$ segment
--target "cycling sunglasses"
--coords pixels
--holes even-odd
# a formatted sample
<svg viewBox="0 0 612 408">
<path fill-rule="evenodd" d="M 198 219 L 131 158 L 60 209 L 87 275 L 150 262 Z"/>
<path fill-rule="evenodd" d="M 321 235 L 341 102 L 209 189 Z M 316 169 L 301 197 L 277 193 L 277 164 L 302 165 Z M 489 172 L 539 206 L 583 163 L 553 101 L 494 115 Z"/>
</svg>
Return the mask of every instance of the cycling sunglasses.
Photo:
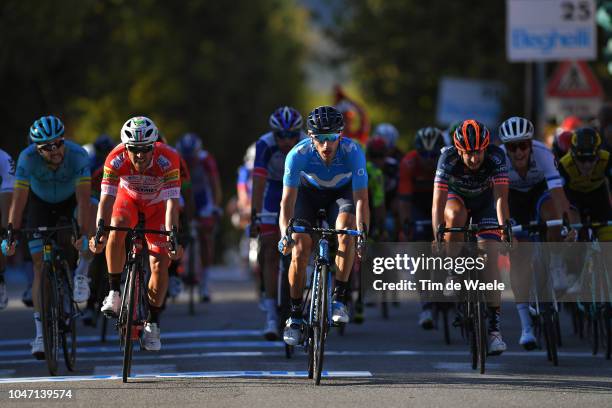
<svg viewBox="0 0 612 408">
<path fill-rule="evenodd" d="M 148 153 L 152 151 L 153 149 L 153 145 L 139 146 L 126 145 L 126 149 L 130 152 L 135 154 L 142 153 Z"/>
<path fill-rule="evenodd" d="M 291 139 L 299 137 L 300 133 L 299 129 L 298 131 L 275 131 L 274 133 L 275 137 L 277 137 L 280 139 Z"/>
<path fill-rule="evenodd" d="M 518 142 L 508 143 L 505 145 L 507 150 L 514 153 L 515 151 L 519 149 L 523 151 L 529 149 L 531 145 L 530 141 L 520 141 Z"/>
<path fill-rule="evenodd" d="M 49 152 L 57 150 L 63 146 L 64 144 L 64 139 L 60 139 L 56 141 L 55 142 L 43 144 L 39 144 L 37 145 L 37 149 Z"/>
<path fill-rule="evenodd" d="M 336 141 L 340 138 L 340 134 L 338 133 L 331 133 L 327 134 L 313 134 L 313 136 L 319 143 L 323 143 L 327 141 L 331 142 L 335 142 Z"/>
</svg>

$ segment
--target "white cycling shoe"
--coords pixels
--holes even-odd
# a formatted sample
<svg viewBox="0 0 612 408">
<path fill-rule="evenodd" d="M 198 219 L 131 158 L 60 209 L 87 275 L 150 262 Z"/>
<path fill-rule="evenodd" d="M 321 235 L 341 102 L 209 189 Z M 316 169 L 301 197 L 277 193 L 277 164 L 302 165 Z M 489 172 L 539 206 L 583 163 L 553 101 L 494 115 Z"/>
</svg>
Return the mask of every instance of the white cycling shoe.
<svg viewBox="0 0 612 408">
<path fill-rule="evenodd" d="M 38 336 L 30 343 L 31 347 L 31 353 L 37 360 L 41 360 L 45 359 L 44 347 L 44 343 L 42 335 Z"/>
<path fill-rule="evenodd" d="M 500 331 L 494 331 L 489 333 L 488 344 L 488 355 L 493 356 L 502 354 L 507 348 L 506 344 L 503 340 Z"/>
<path fill-rule="evenodd" d="M 101 312 L 108 318 L 114 318 L 118 317 L 120 311 L 121 303 L 121 299 L 120 292 L 111 290 L 104 300 L 101 308 Z"/>
<path fill-rule="evenodd" d="M 536 348 L 537 346 L 537 341 L 534 335 L 532 326 L 528 328 L 522 330 L 522 333 L 519 341 L 519 345 L 521 345 L 524 349 L 528 350 L 532 350 Z"/>
<path fill-rule="evenodd" d="M 7 294 L 6 285 L 3 281 L 1 284 L 0 282 L 0 310 L 2 310 L 6 308 L 8 304 L 8 298 Z"/>
<path fill-rule="evenodd" d="M 144 328 L 144 333 L 142 339 L 142 346 L 144 350 L 149 351 L 159 351 L 161 348 L 160 331 L 159 327 L 157 323 L 152 323 L 146 322 Z"/>
<path fill-rule="evenodd" d="M 271 341 L 276 341 L 279 337 L 278 328 L 278 324 L 277 320 L 271 319 L 267 320 L 263 333 L 266 340 Z"/>
<path fill-rule="evenodd" d="M 289 318 L 286 323 L 283 335 L 283 339 L 285 343 L 291 346 L 296 346 L 300 344 L 302 339 L 302 335 L 304 330 L 304 323 L 302 319 Z"/>
<path fill-rule="evenodd" d="M 90 295 L 89 278 L 85 275 L 76 274 L 74 277 L 73 300 L 77 303 L 82 303 L 87 301 Z"/>
<path fill-rule="evenodd" d="M 332 301 L 332 321 L 337 324 L 340 323 L 348 323 L 350 319 L 347 307 L 343 302 L 337 301 Z"/>
</svg>

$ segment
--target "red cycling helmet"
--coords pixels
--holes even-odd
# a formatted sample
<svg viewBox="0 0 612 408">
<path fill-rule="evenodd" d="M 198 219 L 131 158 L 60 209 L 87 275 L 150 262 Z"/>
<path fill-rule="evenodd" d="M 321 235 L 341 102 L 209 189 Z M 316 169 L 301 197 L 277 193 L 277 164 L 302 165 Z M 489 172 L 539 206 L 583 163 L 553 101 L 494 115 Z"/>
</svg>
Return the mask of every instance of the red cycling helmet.
<svg viewBox="0 0 612 408">
<path fill-rule="evenodd" d="M 571 140 L 573 132 L 571 131 L 561 131 L 556 134 L 553 140 L 552 150 L 554 155 L 559 159 L 565 155 L 570 150 Z"/>
<path fill-rule="evenodd" d="M 453 135 L 454 146 L 461 152 L 478 152 L 486 149 L 490 142 L 490 135 L 489 131 L 483 123 L 470 119 L 469 120 L 465 120 L 458 125 Z"/>
</svg>

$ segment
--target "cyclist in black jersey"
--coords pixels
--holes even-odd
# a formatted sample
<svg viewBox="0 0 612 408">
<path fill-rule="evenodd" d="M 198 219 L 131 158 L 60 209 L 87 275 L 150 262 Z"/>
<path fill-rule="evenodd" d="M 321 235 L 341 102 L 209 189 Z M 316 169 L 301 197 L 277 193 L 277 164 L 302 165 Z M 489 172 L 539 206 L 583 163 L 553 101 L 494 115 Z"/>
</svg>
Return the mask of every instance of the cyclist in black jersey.
<svg viewBox="0 0 612 408">
<path fill-rule="evenodd" d="M 435 179 L 432 212 L 432 225 L 435 234 L 439 225 L 444 223 L 446 227 L 463 227 L 471 218 L 473 223 L 482 227 L 502 225 L 509 219 L 508 196 L 508 176 L 504 153 L 499 147 L 490 144 L 490 133 L 483 124 L 475 120 L 466 120 L 459 124 L 453 134 L 454 146 L 443 149 L 439 160 Z M 500 332 L 500 308 L 501 294 L 495 298 L 489 302 L 489 339 L 488 350 L 490 355 L 499 355 L 507 349 Z M 498 241 L 501 234 L 496 231 L 487 231 L 478 234 L 478 239 L 484 241 Z M 489 259 L 487 269 L 493 274 L 497 273 L 497 259 Z M 447 234 L 445 239 L 451 241 L 462 241 L 462 234 Z"/>
</svg>

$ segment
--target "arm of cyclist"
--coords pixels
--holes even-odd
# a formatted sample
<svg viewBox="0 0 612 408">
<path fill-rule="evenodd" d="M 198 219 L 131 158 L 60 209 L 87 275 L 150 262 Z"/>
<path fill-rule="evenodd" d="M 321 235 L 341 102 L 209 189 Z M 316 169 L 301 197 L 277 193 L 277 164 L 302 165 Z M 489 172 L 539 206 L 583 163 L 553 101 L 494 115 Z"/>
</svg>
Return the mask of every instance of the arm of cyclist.
<svg viewBox="0 0 612 408">
<path fill-rule="evenodd" d="M 12 197 L 8 219 L 8 224 L 12 224 L 13 229 L 18 229 L 20 228 L 23 215 L 23 211 L 27 203 L 29 192 L 29 187 L 19 187 L 17 182 Z M 14 256 L 16 243 L 14 241 L 9 243 L 5 238 L 2 243 L 2 251 L 5 256 Z"/>
<path fill-rule="evenodd" d="M 178 198 L 171 198 L 166 201 L 166 207 L 165 226 L 167 231 L 172 231 L 173 227 L 178 227 L 179 223 L 179 216 L 180 204 Z M 183 249 L 180 244 L 176 244 L 176 246 L 173 251 L 169 251 L 169 255 L 172 260 L 177 260 L 181 258 L 183 254 Z M 172 237 L 168 237 L 169 242 Z"/>
<path fill-rule="evenodd" d="M 499 225 L 505 225 L 506 221 L 510 219 L 508 200 L 509 188 L 507 183 L 497 183 L 493 185 L 493 194 L 494 198 L 497 217 Z M 506 235 L 506 231 L 504 229 L 503 234 L 503 238 L 505 241 L 511 238 Z"/>
<path fill-rule="evenodd" d="M 357 228 L 363 234 L 358 237 L 358 249 L 357 253 L 360 258 L 367 238 L 368 228 L 370 224 L 370 216 L 368 192 L 367 188 L 357 190 L 353 190 L 353 199 L 355 203 Z"/>
<path fill-rule="evenodd" d="M 438 226 L 445 222 L 444 215 L 445 208 L 448 197 L 448 190 L 445 188 L 435 183 L 434 188 L 432 204 L 432 220 L 433 236 L 437 238 L 437 232 Z"/>
<path fill-rule="evenodd" d="M 98 208 L 98 212 L 95 220 L 102 220 L 104 225 L 106 226 L 110 225 L 113 207 L 115 200 L 115 196 L 107 194 L 102 194 Z M 95 236 L 90 239 L 89 243 L 89 247 L 92 252 L 97 254 L 102 252 L 106 244 L 108 237 L 108 233 L 104 233 L 100 238 L 100 242 L 96 244 Z"/>
<path fill-rule="evenodd" d="M 293 242 L 290 236 L 285 235 L 289 222 L 294 217 L 294 210 L 298 191 L 296 187 L 284 186 L 280 207 L 280 211 L 279 224 L 280 230 L 283 235 L 279 244 L 279 251 L 285 255 L 290 253 Z"/>
<path fill-rule="evenodd" d="M 75 192 L 77 204 L 77 222 L 81 236 L 75 240 L 74 245 L 75 248 L 80 251 L 87 251 L 87 238 L 90 229 L 87 221 L 90 217 L 89 210 L 90 212 L 91 194 L 91 183 L 89 178 L 83 182 L 77 184 L 75 188 Z"/>
</svg>

